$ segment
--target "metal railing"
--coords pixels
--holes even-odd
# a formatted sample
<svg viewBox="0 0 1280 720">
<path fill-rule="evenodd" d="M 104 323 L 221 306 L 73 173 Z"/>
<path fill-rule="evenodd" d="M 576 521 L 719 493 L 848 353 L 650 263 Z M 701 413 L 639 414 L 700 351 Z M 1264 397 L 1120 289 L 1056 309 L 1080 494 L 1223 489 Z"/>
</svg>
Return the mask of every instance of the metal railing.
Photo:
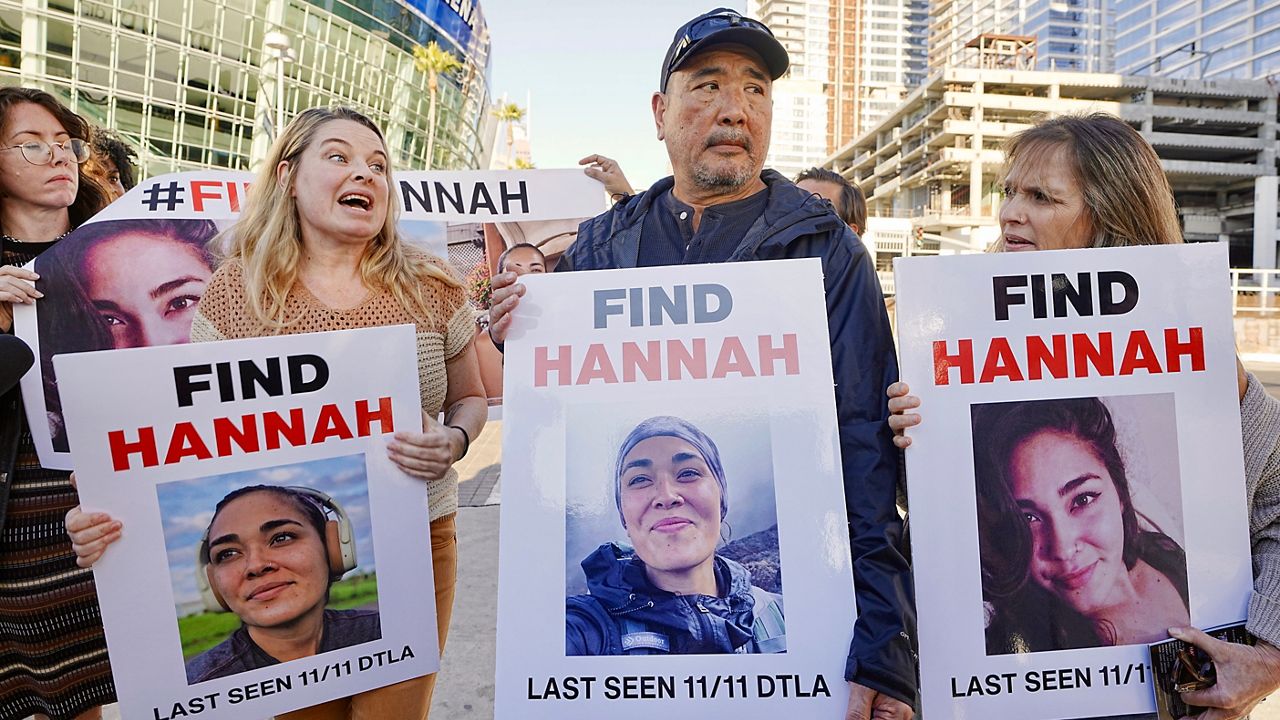
<svg viewBox="0 0 1280 720">
<path fill-rule="evenodd" d="M 1230 272 L 1233 297 L 1233 314 L 1248 313 L 1266 313 L 1280 311 L 1280 302 L 1275 296 L 1280 290 L 1280 269 L 1231 268 Z"/>
</svg>

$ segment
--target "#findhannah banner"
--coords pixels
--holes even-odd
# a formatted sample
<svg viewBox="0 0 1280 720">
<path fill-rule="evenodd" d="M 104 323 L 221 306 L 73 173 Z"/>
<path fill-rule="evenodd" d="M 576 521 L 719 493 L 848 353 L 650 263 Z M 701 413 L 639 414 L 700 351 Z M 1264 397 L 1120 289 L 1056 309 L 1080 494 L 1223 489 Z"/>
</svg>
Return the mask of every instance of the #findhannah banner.
<svg viewBox="0 0 1280 720">
<path fill-rule="evenodd" d="M 895 265 L 902 378 L 921 400 L 922 425 L 909 431 L 913 441 L 906 453 L 920 642 L 922 709 L 930 718 L 1005 717 L 1056 719 L 1153 712 L 1155 708 L 1147 643 L 1167 639 L 1167 628 L 1190 624 L 1202 628 L 1244 619 L 1252 581 L 1226 246 L 1207 244 L 898 259 Z"/>
<path fill-rule="evenodd" d="M 252 174 L 228 171 L 198 171 L 157 176 L 141 183 L 34 260 L 31 266 L 41 277 L 35 286 L 46 296 L 33 305 L 15 305 L 15 333 L 33 349 L 38 360 L 21 382 L 27 418 L 42 466 L 53 469 L 73 470 L 53 357 L 63 354 L 186 343 L 196 308 L 227 240 L 218 234 L 235 226 L 248 195 Z M 447 261 L 449 238 L 477 238 L 489 224 L 509 243 L 520 241 L 561 249 L 574 239 L 578 221 L 605 210 L 601 184 L 575 169 L 523 171 L 398 172 L 391 195 L 399 204 L 398 232 L 404 241 Z"/>
<path fill-rule="evenodd" d="M 809 259 L 571 273 L 521 278 L 528 288 L 514 317 L 506 349 L 506 409 L 495 704 L 497 718 L 708 717 L 774 718 L 789 711 L 803 717 L 838 716 L 848 702 L 843 670 L 856 617 L 820 261 Z"/>
<path fill-rule="evenodd" d="M 385 441 L 396 429 L 421 430 L 414 329 L 409 325 L 68 355 L 57 358 L 84 509 L 108 513 L 123 523 L 122 535 L 95 565 L 94 574 L 123 717 L 162 720 L 199 715 L 204 718 L 266 717 L 434 672 L 439 668 L 426 484 L 401 472 L 387 456 Z M 305 629 L 319 652 L 297 658 L 297 634 Z"/>
</svg>

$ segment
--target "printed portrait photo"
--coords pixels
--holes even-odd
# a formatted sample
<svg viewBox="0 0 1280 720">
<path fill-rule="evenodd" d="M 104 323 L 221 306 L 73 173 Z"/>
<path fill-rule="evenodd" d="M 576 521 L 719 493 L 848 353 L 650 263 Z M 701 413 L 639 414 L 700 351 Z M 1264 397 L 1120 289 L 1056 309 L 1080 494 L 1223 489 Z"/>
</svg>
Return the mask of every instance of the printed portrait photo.
<svg viewBox="0 0 1280 720">
<path fill-rule="evenodd" d="M 575 407 L 567 418 L 566 497 L 566 656 L 609 655 L 774 653 L 786 652 L 778 527 L 768 416 L 704 410 L 691 404 L 660 415 L 616 413 L 604 418 L 598 408 Z"/>
<path fill-rule="evenodd" d="M 37 306 L 37 329 L 46 409 L 53 448 L 58 452 L 69 452 L 52 358 L 58 354 L 187 343 L 196 309 L 216 264 L 209 247 L 220 229 L 210 220 L 138 218 L 85 224 L 36 260 L 37 287 L 45 296 Z"/>
<path fill-rule="evenodd" d="M 381 639 L 365 457 L 359 454 L 156 485 L 188 684 L 193 684 Z"/>
<path fill-rule="evenodd" d="M 1084 397 L 972 405 L 971 412 L 982 589 L 987 655 L 1150 643 L 1167 638 L 1167 628 L 1189 624 L 1189 602 L 1174 397 L 1171 393 L 1106 397 Z"/>
</svg>

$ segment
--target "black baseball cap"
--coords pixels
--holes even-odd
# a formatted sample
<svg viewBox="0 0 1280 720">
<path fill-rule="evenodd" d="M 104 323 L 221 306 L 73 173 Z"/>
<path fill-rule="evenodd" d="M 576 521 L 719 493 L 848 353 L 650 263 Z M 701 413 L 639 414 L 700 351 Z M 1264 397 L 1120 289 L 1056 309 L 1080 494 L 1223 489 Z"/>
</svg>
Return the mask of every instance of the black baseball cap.
<svg viewBox="0 0 1280 720">
<path fill-rule="evenodd" d="M 776 80 L 784 74 L 789 65 L 789 56 L 767 25 L 727 8 L 717 8 L 692 19 L 678 29 L 664 59 L 660 82 L 660 91 L 665 92 L 669 76 L 677 70 L 691 57 L 710 46 L 731 43 L 746 46 L 756 51 L 764 61 L 772 79 Z"/>
</svg>

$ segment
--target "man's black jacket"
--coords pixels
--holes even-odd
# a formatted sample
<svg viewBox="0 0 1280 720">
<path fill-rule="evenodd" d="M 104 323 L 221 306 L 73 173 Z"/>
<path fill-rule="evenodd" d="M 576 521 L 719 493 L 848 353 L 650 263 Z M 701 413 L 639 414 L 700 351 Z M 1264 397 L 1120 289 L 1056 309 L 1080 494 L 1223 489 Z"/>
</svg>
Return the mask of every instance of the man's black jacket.
<svg viewBox="0 0 1280 720">
<path fill-rule="evenodd" d="M 843 471 L 858 613 L 846 669 L 846 678 L 914 705 L 917 687 L 914 648 L 915 616 L 910 568 L 900 549 L 902 527 L 895 505 L 899 457 L 888 428 L 885 389 L 898 378 L 892 338 L 873 259 L 854 233 L 835 215 L 826 201 L 797 187 L 774 170 L 765 170 L 760 177 L 767 184 L 768 200 L 763 214 L 752 224 L 728 261 L 745 261 L 818 257 L 823 267 Z M 626 268 L 636 266 L 644 221 L 655 200 L 675 184 L 669 176 L 640 194 L 620 201 L 608 212 L 581 224 L 576 241 L 557 264 L 556 271 Z"/>
</svg>

